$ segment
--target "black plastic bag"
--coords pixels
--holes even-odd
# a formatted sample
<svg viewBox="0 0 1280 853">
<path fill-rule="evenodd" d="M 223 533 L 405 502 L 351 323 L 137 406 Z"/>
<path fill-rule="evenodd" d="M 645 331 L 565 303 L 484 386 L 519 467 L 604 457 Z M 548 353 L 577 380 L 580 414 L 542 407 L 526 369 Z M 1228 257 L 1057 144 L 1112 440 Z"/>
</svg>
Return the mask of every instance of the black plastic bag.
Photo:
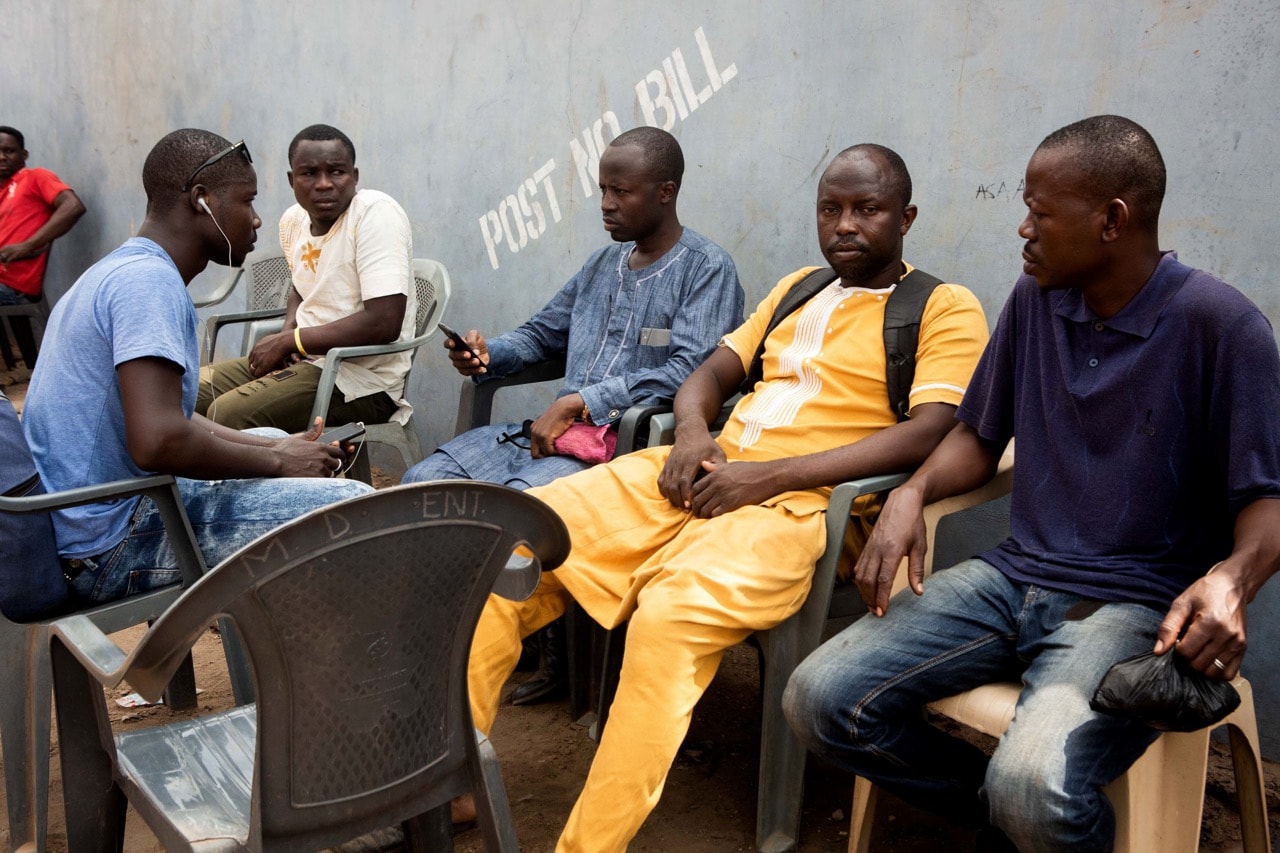
<svg viewBox="0 0 1280 853">
<path fill-rule="evenodd" d="M 1240 705 L 1240 695 L 1229 682 L 1213 680 L 1194 670 L 1182 655 L 1172 650 L 1163 655 L 1146 652 L 1118 662 L 1107 671 L 1090 701 L 1091 708 L 1097 712 L 1129 717 L 1159 730 L 1189 732 L 1201 729 L 1220 721 Z"/>
</svg>

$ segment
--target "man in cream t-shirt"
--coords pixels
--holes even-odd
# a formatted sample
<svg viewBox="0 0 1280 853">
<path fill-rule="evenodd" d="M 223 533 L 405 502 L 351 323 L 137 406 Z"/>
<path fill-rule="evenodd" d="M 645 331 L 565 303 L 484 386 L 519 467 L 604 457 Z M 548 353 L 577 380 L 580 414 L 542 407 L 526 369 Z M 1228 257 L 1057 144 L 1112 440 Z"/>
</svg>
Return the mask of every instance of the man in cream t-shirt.
<svg viewBox="0 0 1280 853">
<path fill-rule="evenodd" d="M 416 307 L 411 268 L 412 240 L 408 216 L 394 199 L 376 190 L 359 190 L 354 147 L 347 135 L 328 125 L 312 125 L 299 132 L 289 146 L 289 181 L 298 202 L 281 217 L 280 240 L 291 270 L 292 282 L 282 331 L 261 339 L 247 357 L 214 363 L 201 369 L 197 412 L 232 428 L 273 427 L 292 432 L 305 431 L 327 350 L 335 347 L 383 344 L 413 337 Z M 328 414 L 328 423 L 405 421 L 410 409 L 402 396 L 413 353 L 407 352 L 343 361 Z"/>
</svg>

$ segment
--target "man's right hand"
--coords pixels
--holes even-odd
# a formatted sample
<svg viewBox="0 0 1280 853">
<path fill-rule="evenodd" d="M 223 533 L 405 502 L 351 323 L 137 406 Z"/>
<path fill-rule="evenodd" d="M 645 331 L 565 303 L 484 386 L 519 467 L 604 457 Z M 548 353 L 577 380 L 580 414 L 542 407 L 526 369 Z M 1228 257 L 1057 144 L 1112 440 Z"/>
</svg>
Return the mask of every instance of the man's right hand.
<svg viewBox="0 0 1280 853">
<path fill-rule="evenodd" d="M 464 340 L 476 357 L 469 356 L 466 351 L 455 346 L 454 341 L 446 336 L 443 340 L 443 344 L 447 351 L 453 367 L 463 376 L 472 376 L 486 374 L 489 361 L 488 349 L 484 337 L 477 331 L 473 329 L 464 335 Z"/>
<path fill-rule="evenodd" d="M 289 330 L 267 335 L 255 344 L 248 357 L 248 368 L 255 378 L 260 378 L 291 363 L 290 356 L 297 354 L 293 331 Z"/>
<path fill-rule="evenodd" d="M 708 461 L 717 464 L 726 463 L 726 457 L 723 451 L 711 436 L 704 423 L 699 431 L 696 424 L 686 430 L 677 429 L 674 445 L 658 477 L 658 486 L 661 493 L 674 507 L 689 510 L 692 506 L 692 488 L 694 481 L 705 471 L 701 463 Z"/>
<path fill-rule="evenodd" d="M 902 558 L 908 557 L 908 583 L 917 596 L 923 594 L 924 561 L 927 549 L 926 532 L 923 517 L 923 503 L 919 492 L 910 488 L 907 484 L 891 492 L 855 567 L 855 581 L 863 600 L 870 612 L 877 616 L 883 616 L 887 611 L 891 592 Z"/>
</svg>

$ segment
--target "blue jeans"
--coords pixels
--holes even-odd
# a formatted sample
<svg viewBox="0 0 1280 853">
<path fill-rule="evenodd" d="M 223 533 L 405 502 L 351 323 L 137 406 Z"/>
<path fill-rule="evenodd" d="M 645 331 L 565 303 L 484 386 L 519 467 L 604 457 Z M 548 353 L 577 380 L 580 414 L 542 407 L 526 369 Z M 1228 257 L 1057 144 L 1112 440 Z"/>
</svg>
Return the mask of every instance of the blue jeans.
<svg viewBox="0 0 1280 853">
<path fill-rule="evenodd" d="M 1151 649 L 1163 614 L 1143 605 L 1095 602 L 1077 595 L 1011 581 L 984 561 L 973 559 L 930 577 L 920 598 L 907 590 L 894 598 L 885 618 L 864 617 L 814 652 L 793 674 L 783 699 L 787 718 L 809 749 L 847 770 L 958 823 L 977 827 L 989 822 L 1002 830 L 1021 851 L 1111 851 L 1114 840 L 1114 812 L 1100 788 L 1122 774 L 1159 734 L 1140 724 L 1092 712 L 1088 701 L 1105 672 L 1114 662 Z M 993 681 L 1020 681 L 1024 684 L 1013 721 L 989 760 L 982 751 L 929 725 L 920 710 L 926 703 Z"/>
<path fill-rule="evenodd" d="M 402 479 L 403 484 L 433 480 L 470 479 L 501 484 L 522 490 L 548 484 L 554 480 L 589 468 L 592 464 L 567 456 L 552 456 L 534 460 L 528 447 L 529 440 L 499 441 L 506 434 L 519 435 L 521 424 L 495 424 L 470 430 L 456 437 L 408 470 Z"/>
<path fill-rule="evenodd" d="M 307 512 L 369 492 L 372 488 L 355 480 L 306 478 L 253 479 L 208 481 L 177 478 L 178 487 L 204 559 L 210 568 L 258 537 Z M 74 597 L 86 603 L 103 603 L 179 582 L 180 575 L 156 505 L 144 497 L 135 509 L 127 538 L 99 557 L 70 581 Z"/>
<path fill-rule="evenodd" d="M 4 284 L 0 283 L 0 305 L 21 305 L 30 304 L 33 300 L 21 292 Z"/>
</svg>

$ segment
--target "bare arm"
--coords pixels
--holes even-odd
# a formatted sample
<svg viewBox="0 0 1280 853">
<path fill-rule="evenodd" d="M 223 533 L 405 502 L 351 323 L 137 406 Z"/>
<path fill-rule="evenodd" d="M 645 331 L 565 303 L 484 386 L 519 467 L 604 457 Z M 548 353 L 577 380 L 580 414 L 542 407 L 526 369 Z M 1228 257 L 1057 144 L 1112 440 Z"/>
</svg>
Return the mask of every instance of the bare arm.
<svg viewBox="0 0 1280 853">
<path fill-rule="evenodd" d="M 307 328 L 299 332 L 306 355 L 322 355 L 332 348 L 343 346 L 358 346 L 393 343 L 399 336 L 408 299 L 403 293 L 366 300 L 363 310 L 326 324 Z M 264 338 L 254 347 L 249 356 L 250 370 L 257 376 L 262 376 L 286 364 L 298 351 L 295 335 L 296 321 L 293 316 L 297 306 L 292 304 L 294 292 L 291 288 L 291 311 L 287 311 L 286 324 L 282 331 Z"/>
<path fill-rule="evenodd" d="M 275 441 L 259 439 L 247 444 L 240 435 L 234 441 L 225 436 L 226 427 L 206 428 L 207 419 L 187 419 L 182 410 L 182 370 L 167 360 L 148 357 L 125 362 L 117 368 L 125 419 L 126 440 L 130 455 L 138 466 L 145 470 L 199 479 L 298 476 L 329 476 L 340 467 L 343 454 L 339 448 L 298 437 L 291 437 Z"/>
<path fill-rule="evenodd" d="M 1238 672 L 1246 650 L 1246 608 L 1266 581 L 1280 570 L 1280 499 L 1258 499 L 1244 508 L 1235 520 L 1233 552 L 1174 600 L 1158 631 L 1154 652 L 1161 655 L 1174 647 L 1189 660 L 1194 668 L 1212 678 L 1232 679 Z M 1214 659 L 1224 664 L 1222 670 L 1213 664 Z"/>
<path fill-rule="evenodd" d="M 49 219 L 31 237 L 24 241 L 0 247 L 0 265 L 34 256 L 46 251 L 54 240 L 66 234 L 85 213 L 87 209 L 72 189 L 62 190 L 54 199 Z"/>
<path fill-rule="evenodd" d="M 949 431 L 911 479 L 890 493 L 855 568 L 855 579 L 864 602 L 872 613 L 882 617 L 887 610 L 890 592 L 902 558 L 908 557 L 908 577 L 911 588 L 917 594 L 923 594 L 923 574 L 926 549 L 923 507 L 932 502 L 979 487 L 993 477 L 1004 447 L 984 440 L 967 424 L 957 423 Z"/>
<path fill-rule="evenodd" d="M 297 326 L 296 313 L 302 301 L 300 293 L 292 286 L 290 286 L 287 294 L 285 318 L 283 323 L 282 330 L 291 332 Z"/>
</svg>

